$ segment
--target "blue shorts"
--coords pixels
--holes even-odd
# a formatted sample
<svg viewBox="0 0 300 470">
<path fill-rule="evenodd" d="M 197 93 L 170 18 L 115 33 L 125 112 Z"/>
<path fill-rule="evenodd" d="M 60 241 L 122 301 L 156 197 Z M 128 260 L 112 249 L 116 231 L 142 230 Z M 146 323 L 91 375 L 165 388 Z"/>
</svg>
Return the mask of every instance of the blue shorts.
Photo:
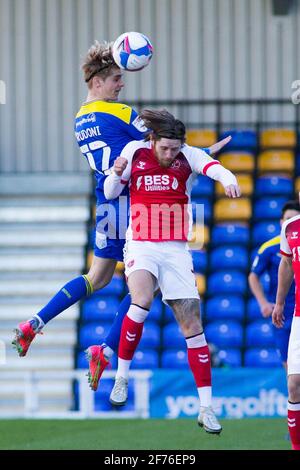
<svg viewBox="0 0 300 470">
<path fill-rule="evenodd" d="M 123 194 L 118 198 L 113 200 L 107 201 L 102 192 L 97 193 L 96 218 L 95 238 L 94 247 L 94 255 L 101 258 L 110 258 L 119 261 L 123 261 L 123 250 L 125 242 L 126 232 L 128 225 L 128 193 Z"/>
<path fill-rule="evenodd" d="M 291 307 L 286 313 L 286 309 L 284 312 L 285 317 L 286 317 L 283 328 L 279 328 L 273 327 L 275 343 L 277 351 L 279 355 L 282 362 L 287 362 L 287 358 L 289 338 L 291 329 L 292 318 L 294 307 Z"/>
</svg>

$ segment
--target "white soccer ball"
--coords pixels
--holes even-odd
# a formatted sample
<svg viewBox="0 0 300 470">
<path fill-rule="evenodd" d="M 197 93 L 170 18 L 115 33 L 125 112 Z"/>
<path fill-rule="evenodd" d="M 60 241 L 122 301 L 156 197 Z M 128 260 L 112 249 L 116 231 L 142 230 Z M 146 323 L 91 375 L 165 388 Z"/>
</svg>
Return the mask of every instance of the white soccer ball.
<svg viewBox="0 0 300 470">
<path fill-rule="evenodd" d="M 142 69 L 148 65 L 153 55 L 153 47 L 149 39 L 144 35 L 138 32 L 126 32 L 119 36 L 114 43 L 112 49 L 114 61 L 122 69 L 129 71 L 137 71 Z"/>
</svg>

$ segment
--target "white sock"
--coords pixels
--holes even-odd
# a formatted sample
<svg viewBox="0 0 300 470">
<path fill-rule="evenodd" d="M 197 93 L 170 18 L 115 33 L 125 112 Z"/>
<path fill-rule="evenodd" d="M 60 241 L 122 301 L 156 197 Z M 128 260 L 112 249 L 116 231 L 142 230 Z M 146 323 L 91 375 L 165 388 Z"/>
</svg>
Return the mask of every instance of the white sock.
<svg viewBox="0 0 300 470">
<path fill-rule="evenodd" d="M 114 350 L 112 350 L 109 346 L 104 343 L 100 345 L 103 346 L 103 352 L 104 356 L 106 359 L 110 359 L 114 354 Z"/>
<path fill-rule="evenodd" d="M 200 406 L 203 407 L 208 407 L 212 405 L 212 387 L 210 386 L 206 386 L 204 387 L 199 387 L 197 388 L 199 396 L 200 402 Z"/>
<path fill-rule="evenodd" d="M 116 378 L 121 377 L 122 377 L 128 380 L 129 375 L 129 371 L 130 367 L 132 361 L 119 358 L 118 359 L 118 367 L 116 375 Z"/>
</svg>

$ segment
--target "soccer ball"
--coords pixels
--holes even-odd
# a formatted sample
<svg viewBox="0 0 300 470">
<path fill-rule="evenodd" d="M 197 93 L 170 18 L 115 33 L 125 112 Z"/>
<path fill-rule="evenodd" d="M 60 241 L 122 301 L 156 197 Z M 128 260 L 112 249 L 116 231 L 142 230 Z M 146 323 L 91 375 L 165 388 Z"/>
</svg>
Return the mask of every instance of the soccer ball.
<svg viewBox="0 0 300 470">
<path fill-rule="evenodd" d="M 148 65 L 153 55 L 153 46 L 146 36 L 138 32 L 126 32 L 119 36 L 114 43 L 112 49 L 114 61 L 122 69 L 129 71 L 139 71 Z"/>
</svg>

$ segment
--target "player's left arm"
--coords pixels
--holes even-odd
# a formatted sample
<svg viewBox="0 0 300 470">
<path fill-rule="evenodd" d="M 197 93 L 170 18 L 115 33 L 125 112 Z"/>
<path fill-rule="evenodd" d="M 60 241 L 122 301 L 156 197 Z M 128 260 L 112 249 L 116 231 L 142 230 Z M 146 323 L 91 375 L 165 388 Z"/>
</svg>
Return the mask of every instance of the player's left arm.
<svg viewBox="0 0 300 470">
<path fill-rule="evenodd" d="M 241 191 L 236 178 L 234 174 L 221 165 L 219 161 L 212 158 L 207 154 L 203 151 L 197 148 L 184 145 L 183 148 L 183 152 L 188 160 L 191 166 L 192 170 L 199 174 L 205 175 L 215 180 L 220 182 L 224 187 L 226 196 L 232 198 L 241 197 Z"/>
<path fill-rule="evenodd" d="M 207 148 L 209 155 L 213 155 L 219 152 L 223 149 L 223 147 L 227 145 L 231 140 L 232 138 L 231 136 L 227 136 L 227 137 L 217 142 L 209 147 Z M 203 150 L 205 150 L 204 148 Z"/>
<path fill-rule="evenodd" d="M 134 141 L 127 144 L 122 151 L 120 156 L 115 159 L 110 175 L 104 180 L 104 195 L 108 200 L 117 198 L 121 193 L 125 185 L 129 182 L 131 174 L 132 162 L 132 158 L 136 149 L 138 142 Z"/>
</svg>

